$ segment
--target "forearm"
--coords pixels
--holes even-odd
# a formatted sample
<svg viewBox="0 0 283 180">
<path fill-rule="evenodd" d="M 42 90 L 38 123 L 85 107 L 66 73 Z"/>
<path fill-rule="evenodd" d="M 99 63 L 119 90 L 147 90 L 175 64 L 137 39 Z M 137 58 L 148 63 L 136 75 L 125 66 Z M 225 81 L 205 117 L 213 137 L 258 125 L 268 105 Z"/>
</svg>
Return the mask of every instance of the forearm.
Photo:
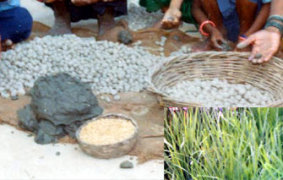
<svg viewBox="0 0 283 180">
<path fill-rule="evenodd" d="M 270 13 L 270 3 L 266 4 L 264 4 L 261 9 L 254 22 L 250 28 L 249 28 L 247 32 L 243 33 L 247 36 L 248 36 L 261 29 L 262 29 L 265 24 L 268 17 Z"/>
<path fill-rule="evenodd" d="M 283 0 L 272 0 L 271 10 L 270 15 L 279 15 L 283 16 Z"/>
<path fill-rule="evenodd" d="M 207 16 L 202 9 L 201 5 L 199 1 L 200 0 L 195 0 L 193 1 L 192 10 L 192 14 L 195 19 L 199 25 L 203 22 L 207 20 L 209 20 Z M 208 24 L 207 23 L 204 27 L 205 32 L 209 33 L 210 35 L 214 27 L 212 25 Z"/>
<path fill-rule="evenodd" d="M 258 63 L 262 63 L 267 61 L 271 59 L 271 58 L 278 50 L 280 46 L 280 40 L 282 35 L 280 32 L 279 28 L 274 26 L 274 22 L 272 26 L 272 24 L 267 24 L 271 22 L 267 22 L 265 29 L 255 33 L 251 35 L 245 40 L 237 45 L 238 46 L 236 47 L 241 49 L 246 47 L 249 45 L 253 45 L 253 49 L 250 58 L 249 56 L 249 60 Z M 272 0 L 270 16 L 274 15 L 283 16 L 283 0 Z M 261 58 L 257 59 L 255 57 L 259 52 L 262 56 Z M 275 20 L 279 22 L 276 23 L 281 23 L 280 20 Z"/>
<path fill-rule="evenodd" d="M 171 0 L 170 5 L 169 9 L 170 8 L 180 9 L 183 2 L 183 0 Z"/>
<path fill-rule="evenodd" d="M 270 16 L 275 15 L 283 16 L 283 0 L 273 0 L 271 4 L 271 7 Z M 270 26 L 264 29 L 268 30 L 266 31 L 274 32 L 281 35 L 282 38 L 282 35 L 277 27 Z M 283 24 L 282 22 L 275 20 L 275 22 L 282 24 Z"/>
</svg>

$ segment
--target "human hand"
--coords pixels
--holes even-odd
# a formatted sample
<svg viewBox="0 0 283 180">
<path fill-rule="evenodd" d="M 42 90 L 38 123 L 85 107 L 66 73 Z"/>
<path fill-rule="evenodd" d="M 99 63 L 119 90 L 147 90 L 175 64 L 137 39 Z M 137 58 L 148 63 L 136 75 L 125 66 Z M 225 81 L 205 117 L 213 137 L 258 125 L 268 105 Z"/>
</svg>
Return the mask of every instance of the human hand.
<svg viewBox="0 0 283 180">
<path fill-rule="evenodd" d="M 213 28 L 211 32 L 211 35 L 210 40 L 212 44 L 215 48 L 222 49 L 223 49 L 223 45 L 222 47 L 223 44 L 227 44 L 227 43 L 222 34 L 217 28 Z"/>
<path fill-rule="evenodd" d="M 1 41 L 0 46 L 0 60 L 1 58 L 1 53 L 2 51 L 6 51 L 14 48 L 14 42 L 13 44 L 12 40 L 8 39 L 4 41 Z"/>
<path fill-rule="evenodd" d="M 169 8 L 166 12 L 161 22 L 162 27 L 166 29 L 170 29 L 179 25 L 180 23 L 180 19 L 182 15 L 181 11 L 179 9 L 175 8 Z"/>
<path fill-rule="evenodd" d="M 253 46 L 252 50 L 251 55 L 248 60 L 254 63 L 262 63 L 270 60 L 273 55 L 278 51 L 280 44 L 281 35 L 278 29 L 274 27 L 269 27 L 264 30 L 259 31 L 251 35 L 245 40 L 237 45 L 237 49 L 238 47 L 240 49 L 245 48 L 251 44 Z"/>
</svg>

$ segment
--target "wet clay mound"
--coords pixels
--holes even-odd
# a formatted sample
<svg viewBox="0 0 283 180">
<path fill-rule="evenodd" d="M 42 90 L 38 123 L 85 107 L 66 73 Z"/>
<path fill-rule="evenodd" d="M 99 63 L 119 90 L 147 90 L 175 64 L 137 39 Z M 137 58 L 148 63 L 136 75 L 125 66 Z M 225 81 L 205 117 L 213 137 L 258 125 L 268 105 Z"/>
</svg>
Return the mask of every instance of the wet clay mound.
<svg viewBox="0 0 283 180">
<path fill-rule="evenodd" d="M 50 121 L 55 125 L 69 125 L 77 121 L 83 121 L 99 115 L 102 113 L 102 109 L 98 106 L 98 102 L 89 85 L 78 80 L 68 75 L 68 74 L 63 73 L 53 76 L 48 76 L 40 78 L 36 81 L 34 86 L 30 92 L 32 99 L 31 106 L 35 113 L 38 119 L 46 119 Z"/>
<path fill-rule="evenodd" d="M 20 127 L 33 132 L 37 134 L 35 140 L 38 144 L 44 144 L 56 142 L 58 138 L 65 136 L 67 134 L 74 138 L 76 130 L 83 122 L 101 114 L 103 110 L 99 107 L 98 102 L 95 96 L 92 92 L 90 86 L 64 73 L 51 76 L 40 77 L 35 83 L 30 92 L 31 98 L 32 96 L 31 104 L 18 111 L 19 123 Z"/>
</svg>

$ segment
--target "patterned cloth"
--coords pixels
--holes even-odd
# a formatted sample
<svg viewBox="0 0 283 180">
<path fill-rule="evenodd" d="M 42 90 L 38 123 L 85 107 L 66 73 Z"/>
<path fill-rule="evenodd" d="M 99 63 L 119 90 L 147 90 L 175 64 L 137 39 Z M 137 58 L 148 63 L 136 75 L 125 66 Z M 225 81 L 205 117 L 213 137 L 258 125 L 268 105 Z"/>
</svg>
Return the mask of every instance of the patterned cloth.
<svg viewBox="0 0 283 180">
<path fill-rule="evenodd" d="M 0 33 L 2 41 L 9 39 L 13 41 L 15 43 L 19 42 L 28 38 L 31 32 L 32 28 L 32 21 L 33 23 L 32 17 L 28 11 L 24 8 L 20 7 L 15 7 L 7 10 L 1 11 L 0 12 Z"/>
</svg>

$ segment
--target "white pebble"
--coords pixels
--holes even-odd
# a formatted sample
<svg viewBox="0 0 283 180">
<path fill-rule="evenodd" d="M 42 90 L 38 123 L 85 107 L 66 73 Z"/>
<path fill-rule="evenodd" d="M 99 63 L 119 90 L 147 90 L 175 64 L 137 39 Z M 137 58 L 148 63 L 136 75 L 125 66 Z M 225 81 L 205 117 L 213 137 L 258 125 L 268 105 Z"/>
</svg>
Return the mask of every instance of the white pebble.
<svg viewBox="0 0 283 180">
<path fill-rule="evenodd" d="M 118 94 L 114 96 L 113 99 L 118 101 L 119 100 L 121 99 L 119 95 Z"/>
<path fill-rule="evenodd" d="M 265 106 L 271 102 L 273 98 L 270 94 L 248 84 L 230 84 L 226 81 L 217 79 L 214 79 L 211 81 L 196 79 L 192 81 L 182 81 L 178 82 L 175 86 L 171 87 L 164 88 L 164 91 L 170 96 L 183 101 L 191 102 L 200 103 L 207 107 L 214 106 L 230 107 L 235 106 L 249 107 L 258 106 Z"/>
<path fill-rule="evenodd" d="M 107 93 L 114 95 L 120 92 L 127 92 L 132 91 L 137 92 L 144 89 L 147 85 L 147 81 L 150 68 L 166 58 L 157 56 L 151 54 L 142 47 L 131 48 L 122 44 L 105 41 L 97 41 L 93 38 L 80 38 L 74 35 L 65 35 L 61 36 L 46 36 L 42 38 L 35 38 L 34 40 L 17 44 L 14 49 L 2 53 L 2 59 L 0 62 L 0 82 L 1 96 L 4 97 L 17 94 L 25 94 L 25 89 L 31 88 L 38 77 L 46 75 L 52 75 L 60 72 L 64 72 L 68 73 L 72 76 L 78 78 L 84 82 L 89 83 L 96 95 Z M 141 43 L 139 40 L 137 43 Z"/>
</svg>

